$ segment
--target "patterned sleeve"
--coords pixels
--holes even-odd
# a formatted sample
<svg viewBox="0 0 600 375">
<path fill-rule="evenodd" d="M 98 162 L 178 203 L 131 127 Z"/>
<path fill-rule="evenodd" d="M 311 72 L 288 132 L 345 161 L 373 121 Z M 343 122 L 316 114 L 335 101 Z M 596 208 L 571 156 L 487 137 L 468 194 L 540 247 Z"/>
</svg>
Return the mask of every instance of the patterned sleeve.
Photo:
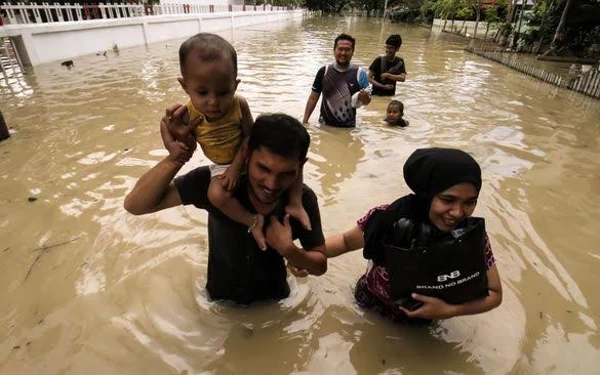
<svg viewBox="0 0 600 375">
<path fill-rule="evenodd" d="M 377 211 L 382 211 L 386 209 L 390 205 L 388 204 L 384 204 L 386 205 L 381 205 L 373 208 L 368 211 L 364 216 L 357 220 L 357 224 L 360 229 L 364 232 L 366 224 L 369 220 L 373 213 Z"/>
<path fill-rule="evenodd" d="M 485 251 L 486 269 L 488 270 L 494 266 L 495 264 L 495 259 L 492 250 L 488 235 L 486 232 L 485 241 L 485 245 L 484 243 Z"/>
</svg>

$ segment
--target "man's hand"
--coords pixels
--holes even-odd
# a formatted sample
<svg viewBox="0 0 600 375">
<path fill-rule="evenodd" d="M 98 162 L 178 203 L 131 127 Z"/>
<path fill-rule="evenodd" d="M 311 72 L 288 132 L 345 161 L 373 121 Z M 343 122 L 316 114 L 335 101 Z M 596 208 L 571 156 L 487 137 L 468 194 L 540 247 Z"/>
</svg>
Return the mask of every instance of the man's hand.
<svg viewBox="0 0 600 375">
<path fill-rule="evenodd" d="M 298 270 L 297 275 L 304 276 L 308 274 L 317 275 L 321 275 L 325 273 L 327 269 L 327 259 L 324 253 L 324 245 L 319 246 L 314 248 L 315 251 L 309 251 L 296 247 L 293 242 L 291 228 L 289 220 L 289 215 L 285 215 L 282 225 L 276 217 L 271 217 L 270 224 L 267 228 L 266 233 L 267 243 L 273 248 Z"/>
<path fill-rule="evenodd" d="M 442 300 L 434 297 L 425 296 L 414 293 L 410 296 L 416 300 L 423 302 L 422 306 L 412 312 L 400 306 L 398 308 L 405 313 L 408 317 L 415 318 L 422 318 L 434 320 L 450 318 L 456 315 L 454 306 L 449 304 Z"/>
<path fill-rule="evenodd" d="M 382 80 L 387 79 L 390 77 L 390 74 L 386 72 L 387 73 L 382 73 L 380 76 Z"/>
<path fill-rule="evenodd" d="M 362 105 L 367 105 L 370 103 L 371 99 L 371 97 L 368 92 L 367 92 L 363 89 L 359 92 L 358 96 L 358 100 L 362 102 L 364 104 Z"/>
<path fill-rule="evenodd" d="M 190 146 L 191 140 L 194 136 L 194 132 L 197 127 L 204 119 L 202 116 L 193 121 L 189 121 L 189 117 L 187 109 L 187 106 L 183 106 L 179 104 L 175 104 L 166 108 L 166 117 L 168 125 L 168 128 L 173 137 L 179 141 L 183 142 Z"/>
<path fill-rule="evenodd" d="M 170 132 L 168 127 L 167 118 L 163 117 L 160 124 L 160 131 L 162 140 L 165 147 L 168 151 L 169 155 L 168 159 L 176 163 L 177 165 L 182 166 L 191 158 L 195 150 L 196 146 L 195 140 L 189 145 L 183 142 L 176 140 Z"/>
<path fill-rule="evenodd" d="M 234 166 L 232 163 L 223 174 L 217 177 L 222 180 L 222 183 L 226 190 L 231 191 L 235 189 L 239 177 L 240 171 L 239 167 Z"/>
<path fill-rule="evenodd" d="M 284 256 L 293 244 L 291 227 L 289 221 L 289 215 L 285 214 L 282 225 L 279 221 L 275 216 L 271 216 L 270 224 L 268 226 L 266 232 L 266 240 L 268 245 L 276 250 L 283 256 Z"/>
</svg>

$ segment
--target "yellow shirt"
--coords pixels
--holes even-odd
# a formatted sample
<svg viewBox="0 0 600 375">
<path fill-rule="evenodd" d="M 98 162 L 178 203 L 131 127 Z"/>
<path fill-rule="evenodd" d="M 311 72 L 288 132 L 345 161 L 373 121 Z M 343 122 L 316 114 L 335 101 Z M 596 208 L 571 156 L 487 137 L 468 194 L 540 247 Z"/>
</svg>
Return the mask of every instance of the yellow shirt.
<svg viewBox="0 0 600 375">
<path fill-rule="evenodd" d="M 206 157 L 216 164 L 230 164 L 233 160 L 243 140 L 242 115 L 239 97 L 234 95 L 232 107 L 228 114 L 216 121 L 210 122 L 205 118 L 196 129 L 195 135 L 197 141 L 200 145 Z M 204 115 L 196 109 L 190 101 L 187 104 L 189 116 L 191 121 L 199 117 L 204 117 Z"/>
</svg>

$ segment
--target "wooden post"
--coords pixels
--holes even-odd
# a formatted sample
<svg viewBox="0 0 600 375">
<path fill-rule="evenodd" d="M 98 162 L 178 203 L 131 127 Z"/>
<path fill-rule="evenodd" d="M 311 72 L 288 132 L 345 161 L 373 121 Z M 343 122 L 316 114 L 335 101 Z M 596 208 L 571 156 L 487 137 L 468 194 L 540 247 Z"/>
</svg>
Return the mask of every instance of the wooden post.
<svg viewBox="0 0 600 375">
<path fill-rule="evenodd" d="M 5 121 L 1 111 L 0 112 L 0 141 L 1 141 L 10 137 L 10 135 L 8 127 Z"/>
</svg>

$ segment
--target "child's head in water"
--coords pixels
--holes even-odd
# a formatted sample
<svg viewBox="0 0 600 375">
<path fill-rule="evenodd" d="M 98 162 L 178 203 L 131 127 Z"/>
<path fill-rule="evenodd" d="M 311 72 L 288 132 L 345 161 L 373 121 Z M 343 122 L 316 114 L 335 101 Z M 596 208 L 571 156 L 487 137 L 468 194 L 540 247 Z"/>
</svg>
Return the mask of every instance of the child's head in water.
<svg viewBox="0 0 600 375">
<path fill-rule="evenodd" d="M 386 117 L 385 121 L 391 125 L 401 126 L 405 126 L 408 124 L 403 119 L 403 114 L 404 106 L 402 102 L 398 100 L 392 100 L 388 105 L 386 113 Z"/>
<path fill-rule="evenodd" d="M 182 77 L 177 79 L 189 97 L 194 107 L 209 120 L 213 121 L 225 117 L 232 107 L 233 100 L 239 81 L 237 77 L 237 54 L 232 45 L 220 36 L 208 33 L 200 33 L 191 37 L 180 46 L 179 53 L 179 60 Z"/>
</svg>

